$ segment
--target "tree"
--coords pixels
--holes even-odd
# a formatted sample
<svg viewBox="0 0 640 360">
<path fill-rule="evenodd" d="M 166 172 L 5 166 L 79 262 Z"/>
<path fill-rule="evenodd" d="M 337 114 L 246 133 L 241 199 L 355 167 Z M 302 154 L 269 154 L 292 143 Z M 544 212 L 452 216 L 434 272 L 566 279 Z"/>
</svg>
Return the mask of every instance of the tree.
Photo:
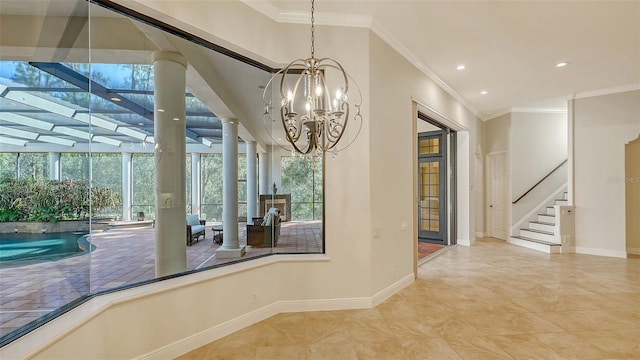
<svg viewBox="0 0 640 360">
<path fill-rule="evenodd" d="M 297 220 L 302 220 L 321 219 L 322 215 L 321 211 L 322 207 L 322 157 L 316 157 L 309 159 L 302 157 L 292 157 L 284 156 L 281 160 L 282 162 L 281 185 L 283 193 L 290 193 L 292 200 L 292 219 Z"/>
</svg>

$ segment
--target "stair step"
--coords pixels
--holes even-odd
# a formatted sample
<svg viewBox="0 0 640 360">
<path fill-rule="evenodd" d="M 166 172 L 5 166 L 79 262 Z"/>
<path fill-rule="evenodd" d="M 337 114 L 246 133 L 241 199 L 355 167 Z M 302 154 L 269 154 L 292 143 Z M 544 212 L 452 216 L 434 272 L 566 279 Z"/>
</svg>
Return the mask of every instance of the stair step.
<svg viewBox="0 0 640 360">
<path fill-rule="evenodd" d="M 522 230 L 534 232 L 547 235 L 554 235 L 554 233 L 552 232 L 542 230 L 527 228 L 522 228 L 519 230 Z"/>
<path fill-rule="evenodd" d="M 561 253 L 561 245 L 559 244 L 549 242 L 522 236 L 511 236 L 508 242 L 515 245 L 525 247 L 531 249 L 540 251 L 548 253 Z"/>
<path fill-rule="evenodd" d="M 554 243 L 555 237 L 555 236 L 553 232 L 546 231 L 542 230 L 527 228 L 521 228 L 520 231 L 519 235 L 525 237 Z"/>
<path fill-rule="evenodd" d="M 554 215 L 555 213 L 555 208 L 553 206 L 550 206 L 546 207 L 546 214 L 550 215 Z"/>
<path fill-rule="evenodd" d="M 551 223 L 555 225 L 556 219 L 555 220 L 555 215 L 543 214 L 538 214 L 537 219 L 540 223 L 541 222 Z"/>
<path fill-rule="evenodd" d="M 555 199 L 555 205 L 560 205 L 565 206 L 563 205 L 568 205 L 568 200 L 566 199 Z"/>
<path fill-rule="evenodd" d="M 537 230 L 541 230 L 545 231 L 554 232 L 555 230 L 555 223 L 540 221 L 529 221 L 529 228 Z"/>
<path fill-rule="evenodd" d="M 535 239 L 521 236 L 510 236 L 513 238 L 533 242 L 540 244 L 551 246 L 561 246 L 561 244 L 550 242 L 542 240 Z"/>
<path fill-rule="evenodd" d="M 555 226 L 555 223 L 540 221 L 530 221 L 530 223 L 533 223 L 545 225 Z"/>
</svg>

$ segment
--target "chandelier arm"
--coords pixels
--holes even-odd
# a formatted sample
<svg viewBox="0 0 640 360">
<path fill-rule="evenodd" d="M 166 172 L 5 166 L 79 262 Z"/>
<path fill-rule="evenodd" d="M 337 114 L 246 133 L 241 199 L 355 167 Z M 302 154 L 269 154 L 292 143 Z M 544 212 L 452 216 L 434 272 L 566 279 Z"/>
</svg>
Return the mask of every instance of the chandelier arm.
<svg viewBox="0 0 640 360">
<path fill-rule="evenodd" d="M 297 59 L 274 74 L 267 84 L 263 93 L 263 102 L 265 106 L 264 122 L 270 137 L 280 148 L 287 149 L 274 139 L 272 111 L 274 79 L 280 75 L 280 121 L 287 141 L 291 146 L 293 152 L 308 155 L 314 152 L 317 156 L 333 148 L 334 155 L 339 151 L 338 144 L 345 136 L 348 124 L 354 121 L 359 123 L 356 135 L 343 149 L 350 146 L 358 136 L 362 128 L 362 118 L 361 113 L 362 95 L 356 81 L 346 72 L 340 63 L 331 58 L 315 58 L 315 0 L 311 0 L 311 57 L 306 59 Z M 351 97 L 349 91 L 350 79 L 355 86 L 357 96 Z M 355 106 L 355 120 L 350 120 L 351 106 Z M 329 82 L 337 82 L 334 88 L 329 89 Z M 286 80 L 297 74 L 295 81 Z M 267 118 L 271 120 L 271 125 L 267 124 Z"/>
<path fill-rule="evenodd" d="M 318 64 L 322 64 L 322 67 L 332 68 L 338 70 L 342 75 L 344 81 L 345 87 L 344 92 L 347 93 L 349 89 L 349 83 L 348 78 L 352 78 L 336 60 L 326 57 L 328 58 L 322 58 L 317 60 Z"/>
</svg>

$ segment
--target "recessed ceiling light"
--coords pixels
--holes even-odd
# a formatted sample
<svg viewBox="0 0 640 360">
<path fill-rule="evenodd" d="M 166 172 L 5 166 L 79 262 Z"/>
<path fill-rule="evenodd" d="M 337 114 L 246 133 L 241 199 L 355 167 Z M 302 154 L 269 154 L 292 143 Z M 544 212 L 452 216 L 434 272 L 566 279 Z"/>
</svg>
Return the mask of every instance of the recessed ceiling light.
<svg viewBox="0 0 640 360">
<path fill-rule="evenodd" d="M 488 91 L 484 90 L 480 92 L 481 95 L 485 95 L 488 94 Z"/>
<path fill-rule="evenodd" d="M 555 65 L 559 68 L 567 66 L 570 63 L 566 62 L 561 62 Z"/>
<path fill-rule="evenodd" d="M 458 65 L 456 69 L 459 70 L 463 70 L 467 67 L 463 64 L 459 65 Z"/>
<path fill-rule="evenodd" d="M 145 124 L 141 122 L 140 122 L 136 124 L 140 125 L 138 126 L 142 126 Z"/>
<path fill-rule="evenodd" d="M 165 110 L 161 108 L 160 108 L 156 111 L 161 112 L 165 112 Z"/>
<path fill-rule="evenodd" d="M 487 112 L 486 115 L 492 115 L 492 112 Z"/>
<path fill-rule="evenodd" d="M 111 100 L 115 102 L 120 102 L 121 100 L 120 98 L 116 97 L 111 97 Z"/>
</svg>

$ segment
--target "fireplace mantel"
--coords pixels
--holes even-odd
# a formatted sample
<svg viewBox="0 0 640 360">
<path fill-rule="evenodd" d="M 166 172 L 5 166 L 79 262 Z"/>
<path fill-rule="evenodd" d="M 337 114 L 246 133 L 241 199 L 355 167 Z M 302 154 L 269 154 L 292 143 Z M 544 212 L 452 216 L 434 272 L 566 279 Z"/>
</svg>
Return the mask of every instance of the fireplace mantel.
<svg viewBox="0 0 640 360">
<path fill-rule="evenodd" d="M 291 194 L 271 194 L 267 195 L 259 195 L 260 207 L 259 205 L 260 216 L 263 217 L 268 210 L 270 208 L 274 207 L 280 209 L 280 213 L 281 221 L 289 221 L 291 217 Z"/>
</svg>

